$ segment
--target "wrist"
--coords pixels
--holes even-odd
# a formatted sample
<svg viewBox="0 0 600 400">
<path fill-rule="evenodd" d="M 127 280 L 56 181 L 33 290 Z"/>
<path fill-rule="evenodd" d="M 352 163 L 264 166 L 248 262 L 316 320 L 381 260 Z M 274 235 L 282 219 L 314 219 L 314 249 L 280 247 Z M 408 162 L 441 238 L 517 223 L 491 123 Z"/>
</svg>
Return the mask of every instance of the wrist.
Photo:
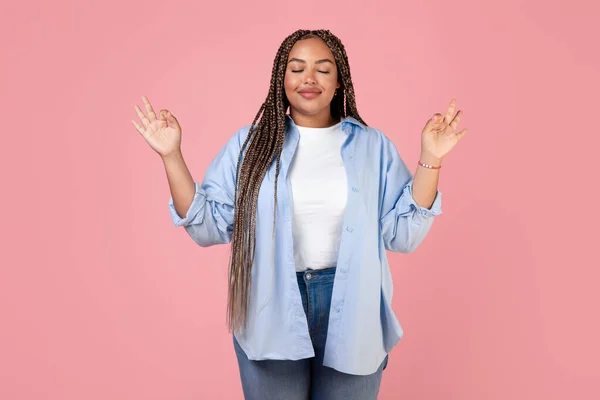
<svg viewBox="0 0 600 400">
<path fill-rule="evenodd" d="M 175 150 L 165 155 L 160 155 L 163 162 L 168 162 L 173 160 L 182 159 L 183 157 L 181 150 Z"/>
<path fill-rule="evenodd" d="M 422 163 L 434 166 L 441 166 L 442 162 L 442 158 L 436 157 L 428 153 L 424 152 L 420 153 L 419 161 Z"/>
</svg>

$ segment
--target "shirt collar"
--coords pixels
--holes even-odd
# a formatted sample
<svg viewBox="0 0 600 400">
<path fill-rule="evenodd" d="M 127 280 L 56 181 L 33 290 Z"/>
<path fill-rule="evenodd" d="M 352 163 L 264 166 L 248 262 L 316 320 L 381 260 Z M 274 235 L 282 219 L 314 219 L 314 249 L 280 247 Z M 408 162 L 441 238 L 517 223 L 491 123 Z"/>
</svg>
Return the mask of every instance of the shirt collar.
<svg viewBox="0 0 600 400">
<path fill-rule="evenodd" d="M 349 116 L 342 118 L 341 122 L 344 124 L 344 123 L 348 123 L 353 124 L 360 127 L 361 128 L 365 131 L 367 131 L 367 129 L 365 125 L 353 117 Z"/>
<path fill-rule="evenodd" d="M 340 122 L 342 123 L 342 125 L 346 124 L 350 124 L 355 125 L 361 128 L 362 130 L 367 131 L 367 126 L 362 123 L 353 117 L 349 116 L 342 118 Z M 286 114 L 286 120 L 288 124 L 294 124 L 293 120 L 289 114 Z"/>
</svg>

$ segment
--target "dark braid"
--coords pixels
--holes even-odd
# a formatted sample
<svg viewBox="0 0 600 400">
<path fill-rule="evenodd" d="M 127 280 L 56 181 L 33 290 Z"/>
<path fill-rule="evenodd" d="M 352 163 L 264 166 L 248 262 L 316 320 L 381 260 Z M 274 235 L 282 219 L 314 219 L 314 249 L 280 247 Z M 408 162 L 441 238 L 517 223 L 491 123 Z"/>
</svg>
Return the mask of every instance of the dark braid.
<svg viewBox="0 0 600 400">
<path fill-rule="evenodd" d="M 274 239 L 277 203 L 277 185 L 286 124 L 286 112 L 290 104 L 285 94 L 284 80 L 288 57 L 293 45 L 299 40 L 311 38 L 320 38 L 325 42 L 333 54 L 337 65 L 340 87 L 338 93 L 331 102 L 331 116 L 337 120 L 347 116 L 351 116 L 366 125 L 358 114 L 348 60 L 344 47 L 340 40 L 328 30 L 298 30 L 286 38 L 282 43 L 274 59 L 269 92 L 252 123 L 246 139 L 241 148 L 238 159 L 236 180 L 234 222 L 231 246 L 227 319 L 229 330 L 237 331 L 246 326 L 251 273 L 256 243 L 255 236 L 257 203 L 259 191 L 262 181 L 272 162 L 276 159 L 276 168 L 274 188 L 274 212 L 273 235 Z M 242 155 L 247 145 L 247 151 L 242 159 Z"/>
</svg>

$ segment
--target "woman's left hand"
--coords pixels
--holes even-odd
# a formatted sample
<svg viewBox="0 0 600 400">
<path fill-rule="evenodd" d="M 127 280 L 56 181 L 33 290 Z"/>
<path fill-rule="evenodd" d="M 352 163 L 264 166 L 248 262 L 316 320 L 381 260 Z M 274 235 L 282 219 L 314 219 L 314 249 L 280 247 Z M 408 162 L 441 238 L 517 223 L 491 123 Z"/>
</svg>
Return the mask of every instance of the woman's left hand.
<svg viewBox="0 0 600 400">
<path fill-rule="evenodd" d="M 461 109 L 454 116 L 456 102 L 453 98 L 443 119 L 441 114 L 437 113 L 428 121 L 423 129 L 421 143 L 422 147 L 421 151 L 422 155 L 441 160 L 457 143 L 467 132 L 466 128 L 457 133 L 457 126 L 463 114 Z"/>
</svg>

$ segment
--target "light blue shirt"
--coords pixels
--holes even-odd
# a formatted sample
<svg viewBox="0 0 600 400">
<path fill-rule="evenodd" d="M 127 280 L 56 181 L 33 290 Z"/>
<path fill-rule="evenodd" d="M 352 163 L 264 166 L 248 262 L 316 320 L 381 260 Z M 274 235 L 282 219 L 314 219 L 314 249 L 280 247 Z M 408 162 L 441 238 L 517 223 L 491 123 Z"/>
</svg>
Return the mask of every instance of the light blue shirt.
<svg viewBox="0 0 600 400">
<path fill-rule="evenodd" d="M 386 356 L 401 338 L 404 333 L 391 307 L 393 286 L 386 250 L 408 253 L 416 249 L 428 232 L 435 216 L 441 214 L 441 192 L 437 192 L 434 203 L 430 209 L 416 205 L 412 195 L 413 177 L 394 145 L 381 131 L 363 124 L 351 117 L 342 118 L 342 129 L 346 136 L 341 148 L 342 160 L 347 172 L 348 196 L 342 227 L 323 364 L 348 374 L 363 375 L 374 373 Z M 235 337 L 250 360 L 276 359 L 296 360 L 315 356 L 297 282 L 294 260 L 291 207 L 292 195 L 288 177 L 289 168 L 299 140 L 299 131 L 288 114 L 278 180 L 274 264 L 271 255 L 274 196 L 275 160 L 271 165 L 261 185 L 257 204 L 256 244 L 246 328 Z M 195 197 L 184 219 L 180 218 L 175 210 L 171 196 L 169 203 L 171 216 L 175 226 L 183 226 L 191 238 L 200 246 L 230 243 L 233 229 L 234 196 L 238 155 L 251 126 L 246 126 L 233 135 L 208 167 L 202 184 L 195 182 Z"/>
</svg>

